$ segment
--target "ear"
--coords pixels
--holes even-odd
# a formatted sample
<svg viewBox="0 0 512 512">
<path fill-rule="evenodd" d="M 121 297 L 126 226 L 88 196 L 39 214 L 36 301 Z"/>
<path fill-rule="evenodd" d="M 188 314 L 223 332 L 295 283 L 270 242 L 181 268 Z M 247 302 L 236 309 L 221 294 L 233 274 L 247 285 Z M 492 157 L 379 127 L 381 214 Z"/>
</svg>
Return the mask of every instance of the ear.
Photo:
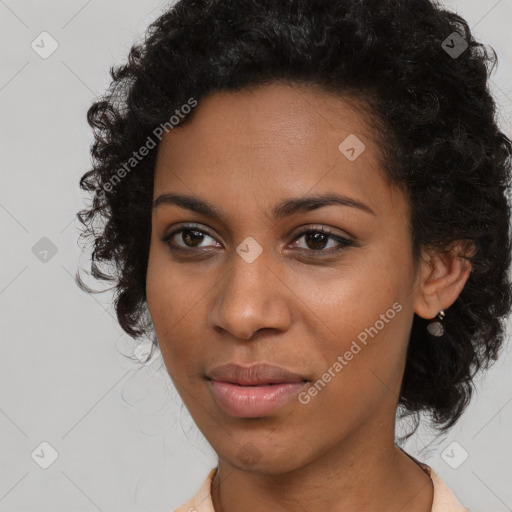
<svg viewBox="0 0 512 512">
<path fill-rule="evenodd" d="M 414 311 L 420 317 L 428 319 L 434 318 L 441 310 L 446 309 L 453 304 L 461 292 L 470 274 L 471 264 L 463 257 L 468 257 L 474 254 L 475 250 L 474 245 L 460 240 L 451 245 L 447 252 L 436 249 L 423 250 L 417 274 L 414 303 Z"/>
</svg>

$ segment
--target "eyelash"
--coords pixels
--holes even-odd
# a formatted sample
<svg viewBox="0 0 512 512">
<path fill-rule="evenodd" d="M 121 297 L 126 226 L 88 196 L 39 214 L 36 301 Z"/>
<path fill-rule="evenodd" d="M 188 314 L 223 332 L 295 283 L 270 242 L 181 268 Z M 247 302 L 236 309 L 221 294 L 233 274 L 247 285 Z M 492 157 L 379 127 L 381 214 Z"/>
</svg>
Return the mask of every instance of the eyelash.
<svg viewBox="0 0 512 512">
<path fill-rule="evenodd" d="M 319 256 L 328 255 L 342 251 L 348 247 L 353 246 L 354 242 L 351 240 L 335 234 L 328 228 L 321 227 L 316 228 L 309 228 L 301 232 L 294 238 L 293 242 L 297 241 L 305 235 L 315 233 L 320 233 L 328 236 L 328 239 L 332 239 L 340 243 L 340 247 L 328 250 L 322 249 L 318 250 L 310 249 L 298 249 L 298 250 L 307 252 L 315 256 Z M 161 240 L 162 242 L 166 243 L 171 251 L 181 252 L 185 252 L 189 253 L 197 249 L 201 252 L 202 248 L 187 248 L 176 246 L 171 244 L 170 241 L 174 235 L 187 231 L 191 231 L 209 236 L 214 238 L 209 232 L 192 225 L 185 225 L 165 235 Z"/>
</svg>

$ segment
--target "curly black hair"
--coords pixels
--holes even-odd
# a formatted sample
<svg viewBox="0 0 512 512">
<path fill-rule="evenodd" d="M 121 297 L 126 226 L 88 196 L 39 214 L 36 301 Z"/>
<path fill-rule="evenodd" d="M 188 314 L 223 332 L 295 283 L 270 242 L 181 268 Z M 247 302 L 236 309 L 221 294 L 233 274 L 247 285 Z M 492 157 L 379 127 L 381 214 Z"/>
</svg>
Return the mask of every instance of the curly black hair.
<svg viewBox="0 0 512 512">
<path fill-rule="evenodd" d="M 94 132 L 93 168 L 82 176 L 79 187 L 93 194 L 91 206 L 76 213 L 84 227 L 82 235 L 94 237 L 91 267 L 94 278 L 115 282 L 115 307 L 120 327 L 134 339 L 151 331 L 145 295 L 156 149 L 147 150 L 145 157 L 134 159 L 140 148 L 158 145 L 161 133 L 175 128 L 173 118 L 183 125 L 193 118 L 194 110 L 183 108 L 215 91 L 231 91 L 278 82 L 313 86 L 358 102 L 370 118 L 379 144 L 381 164 L 389 180 L 407 191 L 412 210 L 411 232 L 415 261 L 426 246 L 446 250 L 458 239 L 474 246 L 473 254 L 465 256 L 472 269 L 466 285 L 445 316 L 443 337 L 434 339 L 426 330 L 427 320 L 414 316 L 399 401 L 402 418 L 412 416 L 418 428 L 420 412 L 429 413 L 437 429 L 443 433 L 456 423 L 471 400 L 474 374 L 496 360 L 503 343 L 512 297 L 508 272 L 511 249 L 509 200 L 512 142 L 498 127 L 496 104 L 488 88 L 488 79 L 498 59 L 493 48 L 475 41 L 466 20 L 431 0 L 181 0 L 166 8 L 148 29 L 144 39 L 132 45 L 126 63 L 109 68 L 112 81 L 106 93 L 89 107 L 87 119 Z M 76 273 L 77 284 L 88 293 L 94 293 Z M 108 274 L 99 268 L 100 263 L 111 263 Z M 102 221 L 99 233 L 93 226 L 96 220 Z M 158 343 L 153 331 L 153 347 Z"/>
</svg>

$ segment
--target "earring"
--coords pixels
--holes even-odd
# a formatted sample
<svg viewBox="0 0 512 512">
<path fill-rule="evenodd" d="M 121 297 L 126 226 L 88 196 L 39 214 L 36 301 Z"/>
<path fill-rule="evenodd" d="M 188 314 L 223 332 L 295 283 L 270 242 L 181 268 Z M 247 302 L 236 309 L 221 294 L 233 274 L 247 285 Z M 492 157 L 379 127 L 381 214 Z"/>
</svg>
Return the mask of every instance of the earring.
<svg viewBox="0 0 512 512">
<path fill-rule="evenodd" d="M 436 320 L 431 321 L 427 326 L 427 329 L 429 333 L 433 336 L 438 337 L 442 336 L 444 333 L 444 328 L 441 322 L 441 321 L 445 316 L 445 311 L 441 310 L 436 317 Z"/>
</svg>

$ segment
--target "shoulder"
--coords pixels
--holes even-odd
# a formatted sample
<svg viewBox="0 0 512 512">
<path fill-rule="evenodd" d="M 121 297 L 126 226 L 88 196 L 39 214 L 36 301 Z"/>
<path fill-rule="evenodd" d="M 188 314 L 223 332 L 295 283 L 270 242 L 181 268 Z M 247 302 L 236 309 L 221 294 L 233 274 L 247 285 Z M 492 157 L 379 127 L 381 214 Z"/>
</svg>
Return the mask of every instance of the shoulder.
<svg viewBox="0 0 512 512">
<path fill-rule="evenodd" d="M 196 510 L 195 506 L 194 505 L 194 497 L 187 502 L 176 509 L 172 512 L 195 512 Z"/>
<path fill-rule="evenodd" d="M 420 463 L 425 472 L 429 475 L 432 480 L 434 491 L 433 503 L 431 512 L 471 512 L 462 505 L 455 495 L 431 467 L 424 463 Z"/>
<path fill-rule="evenodd" d="M 206 477 L 201 486 L 195 495 L 195 496 L 172 512 L 215 512 L 211 498 L 211 485 L 217 470 L 217 467 L 211 469 L 209 473 Z"/>
</svg>

